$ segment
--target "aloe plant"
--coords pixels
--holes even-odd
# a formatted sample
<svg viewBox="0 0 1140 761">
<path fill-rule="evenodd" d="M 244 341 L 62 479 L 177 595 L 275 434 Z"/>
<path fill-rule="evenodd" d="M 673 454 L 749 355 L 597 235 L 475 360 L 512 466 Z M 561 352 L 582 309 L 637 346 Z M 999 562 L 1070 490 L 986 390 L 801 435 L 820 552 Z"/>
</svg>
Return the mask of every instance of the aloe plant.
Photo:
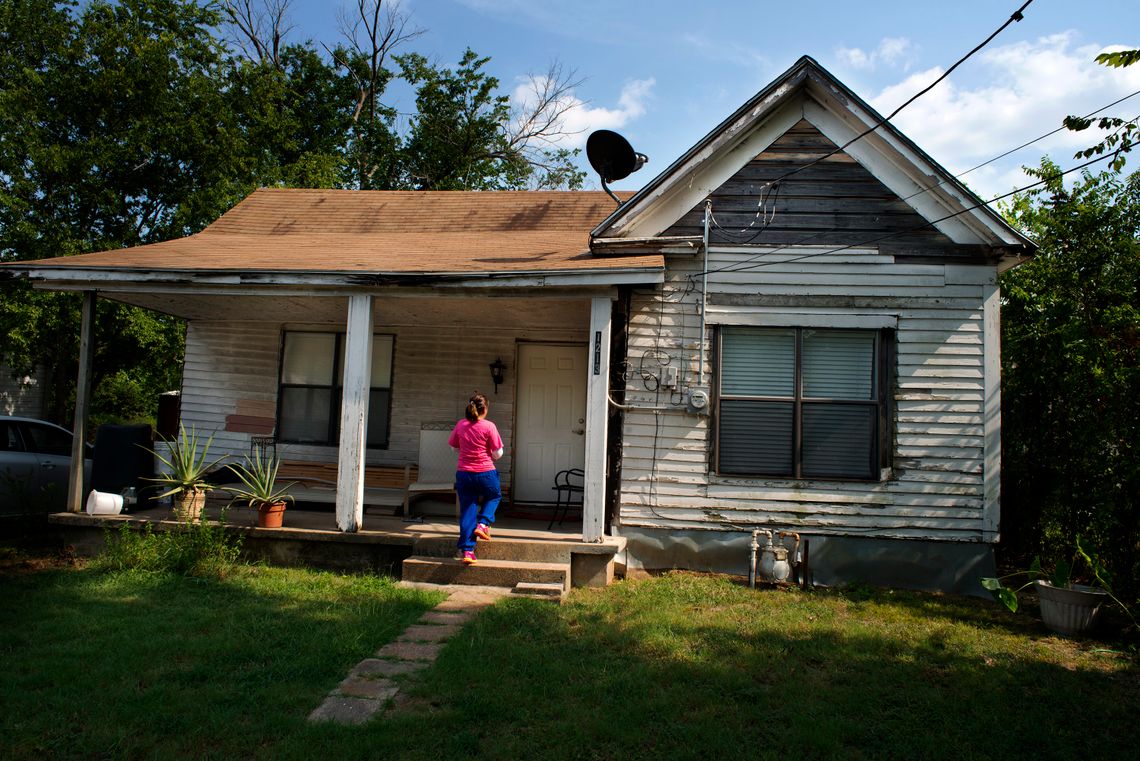
<svg viewBox="0 0 1140 761">
<path fill-rule="evenodd" d="M 246 488 L 231 489 L 233 496 L 232 502 L 245 502 L 251 507 L 288 501 L 293 501 L 293 497 L 286 492 L 295 482 L 291 482 L 282 486 L 277 484 L 277 476 L 281 460 L 275 455 L 271 455 L 259 448 L 246 457 L 242 464 L 234 466 L 232 470 Z"/>
<path fill-rule="evenodd" d="M 206 481 L 207 474 L 227 457 L 224 455 L 211 461 L 207 455 L 215 434 L 210 435 L 201 447 L 199 447 L 200 438 L 198 432 L 192 427 L 189 432 L 180 424 L 178 437 L 174 439 L 159 438 L 168 445 L 168 457 L 156 451 L 150 450 L 166 467 L 168 471 L 148 480 L 164 485 L 168 489 L 154 498 L 156 499 L 181 493 L 210 490 L 213 486 Z"/>
</svg>

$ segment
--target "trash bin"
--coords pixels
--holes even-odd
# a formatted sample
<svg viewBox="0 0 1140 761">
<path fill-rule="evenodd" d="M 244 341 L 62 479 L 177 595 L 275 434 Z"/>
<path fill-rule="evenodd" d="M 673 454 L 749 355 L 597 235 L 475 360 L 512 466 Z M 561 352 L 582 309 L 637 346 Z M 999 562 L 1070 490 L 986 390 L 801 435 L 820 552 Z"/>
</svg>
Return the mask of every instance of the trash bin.
<svg viewBox="0 0 1140 761">
<path fill-rule="evenodd" d="M 124 500 L 123 511 L 137 509 L 146 504 L 145 496 L 154 492 L 155 483 L 145 480 L 154 476 L 154 457 L 150 450 L 153 444 L 152 428 L 144 425 L 102 425 L 97 431 L 95 440 L 91 479 L 91 488 L 97 491 L 127 496 L 131 488 L 138 497 L 138 504 L 128 504 L 129 499 Z"/>
</svg>

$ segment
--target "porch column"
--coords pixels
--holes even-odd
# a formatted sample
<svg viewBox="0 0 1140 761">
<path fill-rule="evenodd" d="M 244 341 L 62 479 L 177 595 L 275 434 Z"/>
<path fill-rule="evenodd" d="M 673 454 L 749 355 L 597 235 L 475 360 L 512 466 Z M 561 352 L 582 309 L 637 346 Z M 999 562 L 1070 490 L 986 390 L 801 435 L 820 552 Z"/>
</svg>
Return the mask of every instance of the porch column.
<svg viewBox="0 0 1140 761">
<path fill-rule="evenodd" d="M 372 336 L 372 295 L 354 295 L 349 298 L 346 334 L 344 345 L 344 371 L 339 446 L 336 509 L 337 527 L 344 532 L 356 532 L 362 526 L 365 455 L 371 366 Z"/>
<path fill-rule="evenodd" d="M 84 461 L 88 412 L 91 382 L 91 370 L 94 354 L 94 329 L 96 298 L 96 291 L 84 291 L 81 312 L 81 332 L 79 350 L 75 408 L 72 430 L 73 434 L 70 469 L 68 483 L 68 495 L 67 508 L 69 512 L 78 513 L 84 509 Z"/>
<path fill-rule="evenodd" d="M 600 542 L 603 536 L 606 486 L 606 450 L 608 434 L 608 408 L 611 320 L 611 302 L 609 296 L 593 298 L 591 302 L 588 373 L 586 407 L 583 512 L 583 542 Z"/>
</svg>

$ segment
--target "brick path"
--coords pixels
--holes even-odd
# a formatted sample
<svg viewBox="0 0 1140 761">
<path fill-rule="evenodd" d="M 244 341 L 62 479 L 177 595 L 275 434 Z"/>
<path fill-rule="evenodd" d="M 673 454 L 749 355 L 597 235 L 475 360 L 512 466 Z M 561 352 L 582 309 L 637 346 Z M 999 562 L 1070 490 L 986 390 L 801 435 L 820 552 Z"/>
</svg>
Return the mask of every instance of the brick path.
<svg viewBox="0 0 1140 761">
<path fill-rule="evenodd" d="M 447 599 L 425 614 L 414 624 L 410 626 L 394 641 L 384 646 L 372 657 L 362 660 L 308 717 L 310 722 L 326 721 L 344 724 L 362 724 L 391 705 L 404 685 L 418 673 L 433 663 L 447 640 L 462 628 L 478 611 L 510 593 L 509 589 L 478 587 L 454 587 Z"/>
</svg>

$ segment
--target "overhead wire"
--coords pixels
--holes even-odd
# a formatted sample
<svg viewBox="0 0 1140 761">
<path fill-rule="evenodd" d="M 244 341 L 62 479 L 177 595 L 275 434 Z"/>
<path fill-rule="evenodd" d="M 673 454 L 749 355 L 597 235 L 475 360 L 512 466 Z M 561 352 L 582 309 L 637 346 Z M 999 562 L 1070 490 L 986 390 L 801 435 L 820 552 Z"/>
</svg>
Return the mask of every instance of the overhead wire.
<svg viewBox="0 0 1140 761">
<path fill-rule="evenodd" d="M 1048 132 L 989 159 L 958 174 L 954 175 L 952 179 L 959 179 L 977 170 L 1064 130 L 1069 128 L 1063 123 L 1062 125 Z M 1140 94 L 1140 89 L 1089 113 L 1080 118 L 1087 119 Z M 932 186 L 920 189 L 900 200 L 905 201 L 945 185 L 951 179 L 944 179 Z"/>
<path fill-rule="evenodd" d="M 1054 178 L 1061 177 L 1112 157 L 1112 154 L 1105 154 L 1030 184 L 966 207 L 947 215 L 904 230 L 900 230 L 855 243 L 848 244 L 823 251 L 815 251 L 776 262 L 762 262 L 751 264 L 761 258 L 802 245 L 806 241 L 824 234 L 841 231 L 837 228 L 817 232 L 800 240 L 773 248 L 741 261 L 695 274 L 697 275 L 714 274 L 727 271 L 733 272 L 751 270 L 760 267 L 793 262 L 830 254 L 849 249 L 865 247 L 901 235 L 920 231 L 942 222 L 1044 184 Z"/>
<path fill-rule="evenodd" d="M 1034 0 L 1026 0 L 1004 23 L 984 40 L 950 66 L 944 73 L 927 86 L 910 97 L 887 116 L 881 118 L 870 127 L 828 153 L 790 171 L 772 181 L 773 184 L 796 174 L 844 150 L 854 143 L 872 133 L 895 116 L 920 97 L 924 95 L 944 80 L 963 63 L 987 45 L 1011 24 L 1024 19 L 1024 12 Z"/>
</svg>

